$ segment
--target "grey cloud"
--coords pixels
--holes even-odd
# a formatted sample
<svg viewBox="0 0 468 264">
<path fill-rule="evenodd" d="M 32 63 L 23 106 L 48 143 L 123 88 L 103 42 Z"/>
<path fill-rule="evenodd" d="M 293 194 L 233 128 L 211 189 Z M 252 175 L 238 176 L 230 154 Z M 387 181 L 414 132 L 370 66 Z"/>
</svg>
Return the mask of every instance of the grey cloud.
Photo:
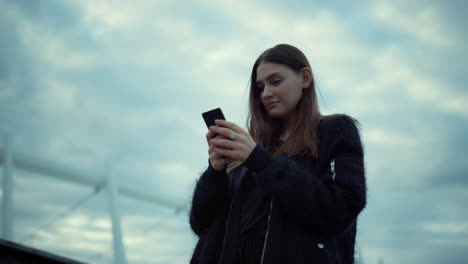
<svg viewBox="0 0 468 264">
<path fill-rule="evenodd" d="M 202 74 L 203 70 L 197 71 L 201 56 L 218 44 L 205 45 L 199 50 L 194 47 L 184 51 L 184 65 L 193 71 L 182 73 L 178 63 L 148 67 L 138 66 L 138 61 L 128 61 L 128 57 L 140 49 L 144 55 L 148 47 L 140 44 L 142 35 L 152 46 L 158 39 L 142 32 L 109 36 L 115 43 L 115 51 L 106 51 L 106 46 L 94 38 L 88 26 L 81 21 L 79 10 L 71 2 L 50 1 L 2 1 L 0 5 L 0 45 L 0 116 L 1 124 L 10 123 L 16 128 L 14 145 L 18 150 L 86 168 L 101 169 L 109 159 L 117 162 L 117 178 L 123 182 L 155 192 L 174 189 L 171 184 L 184 184 L 168 175 L 155 175 L 154 164 L 179 161 L 194 169 L 193 181 L 207 165 L 205 148 L 203 133 L 204 129 L 200 114 L 208 103 L 218 103 L 213 94 L 203 91 L 186 76 L 191 73 Z M 361 102 L 352 97 L 352 85 L 329 90 L 328 80 L 323 80 L 327 101 L 332 100 L 332 107 L 348 109 L 346 103 L 358 104 L 365 109 L 356 116 L 363 125 L 362 134 L 370 127 L 390 131 L 403 139 L 401 143 L 379 145 L 366 141 L 369 172 L 369 205 L 359 219 L 359 240 L 365 254 L 376 254 L 384 258 L 387 263 L 462 263 L 465 253 L 457 242 L 467 238 L 466 232 L 430 232 L 421 226 L 432 223 L 450 226 L 467 220 L 468 216 L 463 209 L 467 198 L 466 153 L 468 142 L 465 138 L 467 118 L 458 114 L 441 111 L 429 104 L 415 102 L 414 98 L 405 97 L 401 87 L 383 86 L 358 95 Z M 93 190 L 30 175 L 22 175 L 18 186 L 17 215 L 19 229 L 44 223 L 52 215 L 66 209 L 79 199 L 89 194 Z M 97 59 L 97 65 L 79 70 L 57 69 L 50 73 L 47 62 L 39 61 L 36 54 L 26 48 L 21 37 L 20 21 L 28 21 L 64 40 L 68 50 L 90 51 Z M 170 217 L 160 223 L 166 230 L 151 227 L 172 211 L 150 205 L 136 205 L 132 199 L 121 198 L 121 209 L 128 237 L 134 238 L 149 228 L 148 240 L 159 243 L 173 232 L 180 232 L 179 240 L 193 238 L 187 226 L 179 227 L 187 218 L 182 214 L 175 220 Z M 446 89 L 463 91 L 465 62 L 457 61 L 456 52 L 422 48 L 425 54 L 412 57 L 410 68 L 449 85 Z M 414 43 L 408 43 L 387 32 L 383 36 L 373 35 L 382 29 L 365 25 L 365 19 L 360 18 L 361 32 L 355 36 L 368 51 L 369 57 L 349 60 L 360 65 L 359 70 L 353 69 L 353 82 L 372 79 L 376 73 L 368 61 L 396 43 L 402 46 L 401 57 L 408 56 L 414 49 Z M 74 107 L 55 105 L 44 94 L 50 79 L 61 80 L 60 85 L 75 85 Z M 100 193 L 69 217 L 85 214 L 88 218 L 107 219 L 105 193 Z M 83 249 L 71 250 L 60 248 L 61 252 L 71 256 L 97 262 L 111 262 L 108 254 L 87 253 Z M 151 48 L 159 52 L 151 55 L 169 64 L 174 45 L 171 41 L 184 39 L 172 38 Z M 176 239 L 169 247 L 179 243 L 178 249 L 169 255 L 190 255 L 194 240 L 183 244 Z M 139 120 L 140 115 L 147 116 L 166 108 L 174 107 L 179 111 L 157 112 L 166 118 Z M 239 60 L 232 66 L 228 62 L 219 66 L 228 71 L 244 72 Z M 194 19 L 188 17 L 187 21 L 202 33 L 203 21 L 200 16 Z M 433 160 L 440 160 L 440 166 L 428 172 L 422 167 Z M 224 80 L 215 78 L 211 83 L 222 91 Z M 425 66 L 427 61 L 420 58 L 430 59 L 445 66 Z M 172 194 L 182 201 L 191 190 L 185 192 Z M 58 239 L 63 233 L 53 229 L 51 233 Z M 330 9 L 344 7 L 340 4 L 330 3 Z M 51 100 L 60 100 L 55 93 L 50 92 Z M 239 107 L 225 106 L 234 113 Z M 139 252 L 132 243 L 131 254 Z M 116 57 L 120 48 L 125 48 L 125 52 Z M 157 252 L 163 253 L 171 250 L 166 247 Z M 355 14 L 350 12 L 347 17 L 355 19 Z M 406 146 L 407 137 L 414 143 Z M 245 84 L 250 65 L 246 67 Z M 151 253 L 151 245 L 143 250 Z M 321 77 L 321 65 L 316 65 Z M 34 206 L 35 202 L 49 206 Z M 310 50 L 314 49 L 314 43 L 310 43 Z M 188 153 L 187 145 L 194 151 Z M 327 77 L 337 79 L 335 74 Z M 201 128 L 197 131 L 197 121 Z"/>
</svg>

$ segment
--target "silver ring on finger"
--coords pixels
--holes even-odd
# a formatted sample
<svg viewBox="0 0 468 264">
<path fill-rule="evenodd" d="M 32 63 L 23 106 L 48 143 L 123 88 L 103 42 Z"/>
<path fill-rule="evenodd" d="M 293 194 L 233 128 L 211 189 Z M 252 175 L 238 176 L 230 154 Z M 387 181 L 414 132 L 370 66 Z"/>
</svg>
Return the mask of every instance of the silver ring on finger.
<svg viewBox="0 0 468 264">
<path fill-rule="evenodd" d="M 234 133 L 234 132 L 230 134 L 229 137 L 231 140 L 235 140 L 236 136 L 237 136 L 236 133 Z"/>
</svg>

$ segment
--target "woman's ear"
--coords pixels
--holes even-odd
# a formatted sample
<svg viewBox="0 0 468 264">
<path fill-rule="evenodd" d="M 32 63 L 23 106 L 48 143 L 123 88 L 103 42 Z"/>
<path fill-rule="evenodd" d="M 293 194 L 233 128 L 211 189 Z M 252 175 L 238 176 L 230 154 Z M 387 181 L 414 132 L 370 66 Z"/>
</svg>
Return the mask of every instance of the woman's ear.
<svg viewBox="0 0 468 264">
<path fill-rule="evenodd" d="M 312 72 L 310 68 L 308 67 L 304 67 L 301 72 L 303 83 L 303 87 L 306 88 L 311 84 L 312 80 Z"/>
</svg>

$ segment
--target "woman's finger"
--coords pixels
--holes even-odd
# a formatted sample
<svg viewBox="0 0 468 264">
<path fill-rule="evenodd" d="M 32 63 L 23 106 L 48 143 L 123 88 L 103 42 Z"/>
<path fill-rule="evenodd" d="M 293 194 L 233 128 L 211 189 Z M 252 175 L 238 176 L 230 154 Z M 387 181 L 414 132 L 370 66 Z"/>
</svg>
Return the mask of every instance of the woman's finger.
<svg viewBox="0 0 468 264">
<path fill-rule="evenodd" d="M 214 150 L 214 147 L 216 147 L 212 144 L 209 145 L 208 153 L 211 155 L 211 154 Z"/>
<path fill-rule="evenodd" d="M 210 128 L 206 134 L 206 139 L 209 145 L 210 145 L 210 140 L 213 139 L 223 139 L 227 138 L 226 136 L 218 134 L 215 133 L 215 131 L 211 129 Z M 216 134 L 216 136 L 214 135 Z"/>
<path fill-rule="evenodd" d="M 228 149 L 235 149 L 239 148 L 239 143 L 236 141 L 225 139 L 213 139 L 209 141 L 211 144 L 217 147 Z"/>
<path fill-rule="evenodd" d="M 240 156 L 238 151 L 228 149 L 224 149 L 216 148 L 215 152 L 220 155 L 225 157 L 230 158 L 234 160 L 240 160 Z"/>
<path fill-rule="evenodd" d="M 224 166 L 225 162 L 222 158 L 218 158 L 210 156 L 210 162 L 214 169 L 219 170 L 221 170 Z M 213 156 L 215 155 L 214 153 Z"/>
<path fill-rule="evenodd" d="M 226 139 L 229 138 L 223 135 L 218 134 L 213 138 L 216 139 Z"/>
<path fill-rule="evenodd" d="M 239 134 L 244 134 L 245 132 L 242 128 L 235 124 L 235 123 L 220 119 L 216 119 L 218 120 L 215 120 L 215 124 L 219 126 L 228 128 L 234 132 L 238 133 Z"/>
<path fill-rule="evenodd" d="M 217 151 L 216 150 L 212 152 L 209 156 L 210 161 L 222 161 L 224 157 Z"/>
<path fill-rule="evenodd" d="M 215 152 L 212 152 L 209 156 L 210 160 L 217 160 L 221 158 L 221 156 L 218 156 L 220 155 Z"/>
<path fill-rule="evenodd" d="M 223 127 L 217 126 L 213 126 L 215 127 L 211 127 L 210 130 L 215 133 L 221 135 L 226 138 L 230 138 L 228 137 L 234 132 L 231 129 Z"/>
<path fill-rule="evenodd" d="M 206 134 L 206 139 L 209 144 L 210 139 L 212 139 L 214 135 L 214 132 L 213 131 L 209 129 L 207 133 Z"/>
</svg>

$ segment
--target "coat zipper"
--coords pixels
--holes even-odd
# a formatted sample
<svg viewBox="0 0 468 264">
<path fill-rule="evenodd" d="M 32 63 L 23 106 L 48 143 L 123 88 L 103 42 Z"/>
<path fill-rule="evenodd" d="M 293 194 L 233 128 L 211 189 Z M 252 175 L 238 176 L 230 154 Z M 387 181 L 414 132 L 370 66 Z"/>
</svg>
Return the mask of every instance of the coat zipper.
<svg viewBox="0 0 468 264">
<path fill-rule="evenodd" d="M 270 202 L 270 209 L 268 217 L 267 231 L 266 231 L 264 243 L 262 251 L 261 261 L 260 264 L 263 264 L 264 256 L 266 248 L 267 241 L 269 233 L 270 226 L 270 222 L 272 210 L 273 204 L 273 199 L 271 199 Z"/>
<path fill-rule="evenodd" d="M 223 246 L 221 256 L 219 262 L 219 264 L 221 264 L 224 254 L 225 249 L 225 245 L 228 233 L 228 227 L 231 214 L 232 208 L 232 201 L 231 199 L 230 203 L 228 216 L 226 222 L 225 229 L 225 233 L 223 241 Z"/>
</svg>

